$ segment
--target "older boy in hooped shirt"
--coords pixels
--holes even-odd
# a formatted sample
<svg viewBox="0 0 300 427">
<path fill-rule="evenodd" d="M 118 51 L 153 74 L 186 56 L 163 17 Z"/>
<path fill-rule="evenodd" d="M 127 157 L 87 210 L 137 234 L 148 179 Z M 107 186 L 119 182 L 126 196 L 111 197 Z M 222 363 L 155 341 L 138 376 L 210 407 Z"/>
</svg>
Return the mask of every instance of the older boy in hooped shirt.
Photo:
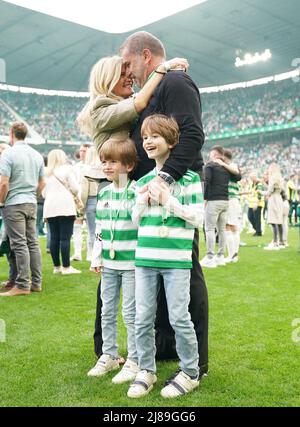
<svg viewBox="0 0 300 427">
<path fill-rule="evenodd" d="M 138 398 L 148 394 L 156 380 L 154 323 L 157 305 L 158 275 L 163 276 L 170 323 L 175 332 L 176 348 L 180 361 L 180 369 L 161 391 L 162 396 L 168 398 L 179 396 L 189 392 L 199 385 L 198 349 L 195 331 L 188 309 L 190 298 L 190 277 L 192 265 L 192 250 L 195 228 L 200 227 L 203 221 L 203 197 L 199 174 L 189 170 L 170 189 L 167 185 L 161 186 L 150 182 L 155 178 L 169 156 L 172 149 L 179 141 L 179 129 L 175 120 L 162 115 L 154 115 L 146 118 L 142 126 L 143 146 L 149 158 L 154 159 L 157 167 L 137 182 L 138 192 L 136 204 L 133 208 L 132 219 L 139 224 L 136 254 L 136 311 L 135 326 L 138 363 L 140 370 L 128 391 L 128 397 Z"/>
</svg>

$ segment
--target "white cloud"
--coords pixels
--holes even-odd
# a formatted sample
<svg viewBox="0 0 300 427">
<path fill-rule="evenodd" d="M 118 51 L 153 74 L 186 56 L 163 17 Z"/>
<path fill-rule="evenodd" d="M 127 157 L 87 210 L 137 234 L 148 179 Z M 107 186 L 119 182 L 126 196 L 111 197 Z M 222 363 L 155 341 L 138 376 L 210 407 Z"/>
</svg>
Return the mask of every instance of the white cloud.
<svg viewBox="0 0 300 427">
<path fill-rule="evenodd" d="M 72 1 L 68 0 L 5 0 L 5 1 L 53 16 L 93 28 L 99 30 L 111 33 L 121 33 L 134 30 L 139 27 L 144 26 L 203 2 L 208 0 L 114 0 L 76 0 Z"/>
</svg>

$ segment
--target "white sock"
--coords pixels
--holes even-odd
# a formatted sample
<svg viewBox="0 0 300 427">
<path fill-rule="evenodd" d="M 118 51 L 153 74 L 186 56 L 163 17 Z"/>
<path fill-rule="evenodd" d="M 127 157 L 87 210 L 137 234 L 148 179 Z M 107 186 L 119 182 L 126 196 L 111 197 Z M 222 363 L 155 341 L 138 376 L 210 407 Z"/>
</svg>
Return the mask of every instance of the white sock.
<svg viewBox="0 0 300 427">
<path fill-rule="evenodd" d="M 233 246 L 234 254 L 238 254 L 239 250 L 240 240 L 240 235 L 239 231 L 236 231 L 232 233 L 233 242 Z"/>
<path fill-rule="evenodd" d="M 227 230 L 226 233 L 226 241 L 227 245 L 228 253 L 229 258 L 232 258 L 234 254 L 234 243 L 233 234 L 232 232 Z"/>
<path fill-rule="evenodd" d="M 74 248 L 74 256 L 78 258 L 80 258 L 82 257 L 81 252 L 82 254 L 82 225 L 80 224 L 74 224 L 73 238 Z"/>
</svg>

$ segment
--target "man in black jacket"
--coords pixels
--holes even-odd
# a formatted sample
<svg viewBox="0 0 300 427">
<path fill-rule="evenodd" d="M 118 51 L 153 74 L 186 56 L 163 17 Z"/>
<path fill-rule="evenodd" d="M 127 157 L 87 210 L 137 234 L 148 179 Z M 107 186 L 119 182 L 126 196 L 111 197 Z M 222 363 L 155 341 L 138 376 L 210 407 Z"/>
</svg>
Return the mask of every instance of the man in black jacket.
<svg viewBox="0 0 300 427">
<path fill-rule="evenodd" d="M 178 123 L 180 130 L 180 142 L 172 151 L 170 157 L 165 163 L 156 180 L 157 182 L 171 184 L 183 176 L 188 168 L 198 172 L 201 176 L 203 161 L 200 151 L 204 142 L 204 136 L 201 119 L 201 104 L 199 90 L 188 74 L 183 71 L 171 71 L 166 73 L 162 81 L 156 90 L 148 105 L 141 114 L 134 128 L 131 136 L 135 143 L 140 160 L 133 179 L 138 179 L 154 168 L 155 164 L 148 157 L 142 146 L 141 128 L 143 121 L 147 116 L 158 113 L 174 117 Z M 151 78 L 159 64 L 165 61 L 165 50 L 163 44 L 151 34 L 146 32 L 137 32 L 127 38 L 121 48 L 121 53 L 127 64 L 128 70 L 139 87 L 143 87 L 146 81 Z M 199 262 L 199 235 L 196 229 L 193 250 L 193 267 L 191 277 L 191 300 L 189 308 L 197 336 L 198 342 L 200 375 L 206 374 L 208 367 L 208 302 L 206 285 Z M 157 359 L 166 359 L 177 358 L 174 337 L 174 333 L 169 324 L 163 288 L 161 287 L 162 292 L 159 297 L 156 324 L 156 337 Z"/>
<path fill-rule="evenodd" d="M 220 146 L 216 146 L 211 149 L 208 163 L 204 166 L 204 189 L 205 211 L 205 226 L 207 253 L 201 261 L 201 267 L 214 268 L 221 265 L 226 265 L 224 255 L 226 248 L 226 229 L 229 201 L 228 185 L 230 180 L 237 182 L 242 178 L 238 169 L 224 162 L 224 149 Z M 219 250 L 216 257 L 214 253 L 216 239 L 215 230 L 217 229 L 219 241 Z"/>
<path fill-rule="evenodd" d="M 190 77 L 183 71 L 169 71 L 165 76 L 145 109 L 140 116 L 138 122 L 134 125 L 131 137 L 135 142 L 139 158 L 139 163 L 133 178 L 137 180 L 155 167 L 155 162 L 149 159 L 142 146 L 141 129 L 143 121 L 147 116 L 157 113 L 161 113 L 175 118 L 179 124 L 180 132 L 180 142 L 173 150 L 156 180 L 170 184 L 183 176 L 188 168 L 192 169 L 201 175 L 203 163 L 200 151 L 204 142 L 204 136 L 201 119 L 201 104 L 199 90 Z M 121 48 L 121 53 L 128 66 L 128 72 L 132 74 L 138 86 L 142 87 L 153 74 L 159 64 L 165 61 L 165 50 L 161 42 L 154 36 L 146 32 L 137 32 L 126 40 Z M 195 230 L 193 253 L 193 268 L 191 274 L 191 300 L 189 308 L 194 325 L 198 341 L 200 376 L 204 375 L 208 369 L 208 298 L 205 282 L 199 261 L 199 232 Z M 169 323 L 165 296 L 163 286 L 158 297 L 158 310 L 156 320 L 156 359 L 173 359 L 178 357 L 176 351 L 174 333 Z M 94 339 L 95 353 L 99 358 L 102 353 L 100 284 L 98 292 Z"/>
</svg>

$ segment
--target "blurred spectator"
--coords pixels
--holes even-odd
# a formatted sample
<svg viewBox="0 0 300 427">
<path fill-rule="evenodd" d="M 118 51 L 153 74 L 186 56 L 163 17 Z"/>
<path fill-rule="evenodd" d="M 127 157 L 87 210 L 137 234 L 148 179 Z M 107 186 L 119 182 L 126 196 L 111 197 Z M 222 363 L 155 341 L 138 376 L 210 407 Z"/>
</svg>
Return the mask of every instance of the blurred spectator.
<svg viewBox="0 0 300 427">
<path fill-rule="evenodd" d="M 70 265 L 70 244 L 73 231 L 74 222 L 76 215 L 76 208 L 73 195 L 77 195 L 79 190 L 73 167 L 69 165 L 65 154 L 62 150 L 56 149 L 50 152 L 48 156 L 47 181 L 43 194 L 45 199 L 44 208 L 44 218 L 47 219 L 50 229 L 51 240 L 50 243 L 50 249 L 54 267 L 53 273 L 56 274 L 60 273 L 65 274 L 77 274 L 82 272 L 75 269 Z M 62 267 L 61 264 L 60 254 L 62 259 Z"/>
</svg>

